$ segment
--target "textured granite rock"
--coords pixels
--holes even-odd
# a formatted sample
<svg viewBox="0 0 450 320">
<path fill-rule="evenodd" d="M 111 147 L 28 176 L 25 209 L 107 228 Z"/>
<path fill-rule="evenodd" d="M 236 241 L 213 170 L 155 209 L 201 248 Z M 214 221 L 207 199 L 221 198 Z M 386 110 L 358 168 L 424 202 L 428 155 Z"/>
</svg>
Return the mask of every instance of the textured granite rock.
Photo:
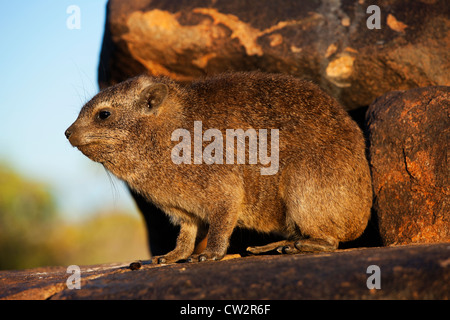
<svg viewBox="0 0 450 320">
<path fill-rule="evenodd" d="M 202 76 L 228 71 L 240 71 L 255 70 L 286 73 L 312 80 L 341 100 L 348 109 L 369 105 L 376 97 L 393 90 L 403 90 L 421 86 L 450 85 L 450 3 L 446 0 L 422 1 L 390 0 L 371 2 L 358 0 L 344 1 L 280 1 L 260 0 L 256 6 L 254 1 L 230 0 L 188 0 L 134 0 L 130 1 L 110 0 L 99 69 L 99 81 L 102 87 L 122 81 L 131 76 L 144 72 L 156 75 L 165 75 L 180 81 L 189 81 Z M 380 8 L 380 29 L 368 29 L 367 22 L 373 22 L 374 12 L 366 9 L 374 3 Z"/>
<path fill-rule="evenodd" d="M 132 271 L 127 264 L 81 267 L 81 289 L 67 289 L 66 282 L 69 275 L 64 267 L 17 271 L 0 271 L 0 299 L 195 299 L 370 299 L 450 299 L 450 243 L 428 245 L 414 245 L 378 248 L 371 248 L 344 250 L 332 253 L 293 255 L 275 255 L 253 256 L 222 261 L 186 264 L 156 265 L 144 265 L 140 269 Z M 368 266 L 379 266 L 379 288 L 368 289 L 367 283 L 375 285 L 376 272 Z"/>
<path fill-rule="evenodd" d="M 429 243 L 443 241 L 450 241 L 450 171 L 449 163 L 450 137 L 450 87 L 441 86 L 391 92 L 377 99 L 368 109 L 367 118 L 370 146 L 370 160 L 375 198 L 373 209 L 377 212 L 380 234 L 384 244 Z"/>
</svg>

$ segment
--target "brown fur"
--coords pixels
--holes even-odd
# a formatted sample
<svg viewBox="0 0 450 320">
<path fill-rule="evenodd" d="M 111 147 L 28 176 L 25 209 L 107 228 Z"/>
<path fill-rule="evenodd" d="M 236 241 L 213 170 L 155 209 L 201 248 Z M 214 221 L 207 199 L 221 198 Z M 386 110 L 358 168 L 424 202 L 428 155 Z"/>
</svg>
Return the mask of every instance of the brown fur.
<svg viewBox="0 0 450 320">
<path fill-rule="evenodd" d="M 250 73 L 231 73 L 196 81 L 184 88 L 165 78 L 139 76 L 102 91 L 83 107 L 78 118 L 66 132 L 70 142 L 92 160 L 102 163 L 106 168 L 164 211 L 174 223 L 181 226 L 175 250 L 154 260 L 156 262 L 171 262 L 190 257 L 193 252 L 197 235 L 206 232 L 203 226 L 208 226 L 206 250 L 199 256 L 193 256 L 190 260 L 221 259 L 226 253 L 230 235 L 236 225 L 266 233 L 283 234 L 287 241 L 248 249 L 252 252 L 257 253 L 280 247 L 279 251 L 290 253 L 337 249 L 338 243 L 356 239 L 364 230 L 369 218 L 372 199 L 371 181 L 362 132 L 338 103 L 315 85 L 289 76 L 254 72 Z M 171 149 L 179 142 L 171 141 L 171 133 L 180 127 L 193 132 L 194 121 L 202 121 L 203 129 L 217 128 L 225 135 L 225 129 L 279 129 L 279 171 L 273 175 L 260 175 L 261 164 L 237 164 L 174 164 L 171 159 Z M 105 121 L 98 118 L 99 110 L 108 110 L 111 114 Z M 270 139 L 267 147 L 270 153 Z"/>
</svg>

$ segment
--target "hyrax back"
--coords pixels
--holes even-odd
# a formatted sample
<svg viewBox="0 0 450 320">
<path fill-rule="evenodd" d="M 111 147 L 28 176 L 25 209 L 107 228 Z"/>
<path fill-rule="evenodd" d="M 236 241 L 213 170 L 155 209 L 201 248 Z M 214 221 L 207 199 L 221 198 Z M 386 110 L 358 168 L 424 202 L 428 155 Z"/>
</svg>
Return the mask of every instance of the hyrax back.
<svg viewBox="0 0 450 320">
<path fill-rule="evenodd" d="M 236 226 L 252 229 L 265 233 L 279 233 L 287 240 L 261 247 L 248 248 L 252 252 L 257 253 L 278 248 L 279 252 L 294 253 L 301 251 L 335 250 L 339 243 L 355 239 L 364 231 L 369 218 L 372 199 L 371 181 L 362 132 L 337 102 L 313 84 L 285 75 L 256 73 L 230 73 L 197 81 L 183 88 L 166 78 L 139 76 L 102 91 L 83 107 L 78 118 L 66 132 L 70 142 L 92 160 L 102 163 L 106 168 L 164 211 L 174 224 L 181 225 L 176 248 L 164 256 L 154 258 L 153 262 L 171 262 L 183 259 L 196 260 L 221 259 L 226 253 L 231 233 Z M 196 239 L 206 232 L 208 241 L 206 248 L 200 256 L 192 256 Z"/>
</svg>

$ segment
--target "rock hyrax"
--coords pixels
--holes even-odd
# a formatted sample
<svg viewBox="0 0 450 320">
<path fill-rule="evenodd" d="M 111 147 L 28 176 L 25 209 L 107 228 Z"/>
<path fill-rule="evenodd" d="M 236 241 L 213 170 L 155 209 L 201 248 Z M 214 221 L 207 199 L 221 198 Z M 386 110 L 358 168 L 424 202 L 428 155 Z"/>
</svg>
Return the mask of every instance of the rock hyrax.
<svg viewBox="0 0 450 320">
<path fill-rule="evenodd" d="M 284 253 L 335 250 L 340 242 L 354 240 L 362 234 L 368 222 L 372 200 L 372 191 L 369 167 L 365 155 L 365 143 L 361 130 L 337 102 L 314 84 L 290 76 L 254 72 L 250 73 L 229 73 L 196 81 L 184 87 L 164 77 L 138 76 L 101 91 L 83 107 L 77 119 L 65 133 L 71 144 L 92 160 L 98 162 L 140 194 L 163 210 L 180 229 L 175 249 L 165 255 L 153 257 L 153 263 L 167 263 L 186 259 L 190 261 L 219 260 L 226 254 L 230 236 L 237 225 L 264 233 L 276 233 L 284 236 L 286 240 L 258 247 L 249 247 L 249 252 L 258 253 L 275 249 Z M 207 246 L 201 254 L 193 255 L 196 239 L 207 233 Z"/>
</svg>

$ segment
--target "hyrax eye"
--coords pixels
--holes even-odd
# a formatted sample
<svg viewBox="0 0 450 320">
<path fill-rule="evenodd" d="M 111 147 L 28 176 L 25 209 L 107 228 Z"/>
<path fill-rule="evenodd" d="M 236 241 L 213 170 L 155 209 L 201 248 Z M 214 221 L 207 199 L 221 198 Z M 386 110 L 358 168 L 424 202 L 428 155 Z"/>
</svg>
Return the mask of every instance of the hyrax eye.
<svg viewBox="0 0 450 320">
<path fill-rule="evenodd" d="M 101 110 L 103 111 L 99 111 L 98 116 L 99 119 L 104 120 L 108 118 L 111 114 L 112 113 L 106 110 Z"/>
</svg>

